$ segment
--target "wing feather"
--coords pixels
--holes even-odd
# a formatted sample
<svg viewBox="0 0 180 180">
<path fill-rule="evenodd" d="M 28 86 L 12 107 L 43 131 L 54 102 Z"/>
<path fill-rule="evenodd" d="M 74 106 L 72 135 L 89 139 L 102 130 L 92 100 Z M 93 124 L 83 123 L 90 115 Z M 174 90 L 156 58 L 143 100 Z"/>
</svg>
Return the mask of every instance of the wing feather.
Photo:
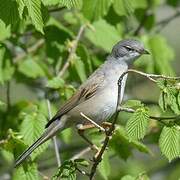
<svg viewBox="0 0 180 180">
<path fill-rule="evenodd" d="M 61 119 L 59 118 L 68 112 L 81 103 L 89 99 L 95 95 L 97 91 L 98 88 L 100 87 L 104 80 L 104 74 L 100 73 L 102 74 L 98 74 L 98 76 L 94 76 L 94 75 L 89 77 L 89 78 L 77 91 L 60 109 L 53 118 L 49 121 L 45 127 L 47 128 L 51 123 L 57 119 Z"/>
</svg>

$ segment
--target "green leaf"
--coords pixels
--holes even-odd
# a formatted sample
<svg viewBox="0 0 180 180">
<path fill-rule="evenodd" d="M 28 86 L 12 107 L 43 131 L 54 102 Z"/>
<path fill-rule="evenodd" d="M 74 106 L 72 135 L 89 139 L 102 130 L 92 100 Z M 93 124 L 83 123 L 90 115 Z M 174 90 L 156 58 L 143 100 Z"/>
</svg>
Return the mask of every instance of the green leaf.
<svg viewBox="0 0 180 180">
<path fill-rule="evenodd" d="M 106 15 L 108 11 L 111 4 L 111 0 L 85 0 L 87 1 L 83 1 L 83 5 L 82 10 L 84 16 L 90 20 L 97 20 Z"/>
<path fill-rule="evenodd" d="M 130 100 L 126 101 L 123 105 L 123 107 L 132 108 L 138 108 L 143 106 L 144 105 L 140 102 L 142 101 L 136 100 Z"/>
<path fill-rule="evenodd" d="M 54 175 L 52 179 L 54 180 L 58 180 L 59 178 L 64 179 L 72 180 L 76 180 L 76 163 L 74 161 L 68 160 L 70 161 L 65 161 L 58 169 L 58 170 L 55 175 Z"/>
<path fill-rule="evenodd" d="M 21 125 L 20 131 L 23 136 L 23 138 L 25 142 L 28 146 L 32 145 L 42 134 L 44 132 L 44 128 L 47 122 L 47 121 L 44 115 L 41 113 L 37 111 L 36 111 L 29 114 L 27 114 L 25 113 L 23 121 Z M 47 147 L 48 145 L 48 143 L 44 143 L 46 144 L 41 145 L 38 149 L 33 152 L 32 157 L 33 159 L 43 152 Z"/>
<path fill-rule="evenodd" d="M 74 62 L 74 65 L 77 73 L 81 81 L 82 82 L 83 82 L 87 79 L 85 67 L 84 62 L 78 57 L 77 57 Z"/>
<path fill-rule="evenodd" d="M 132 6 L 135 10 L 136 9 L 139 8 L 140 10 L 140 8 L 143 9 L 147 8 L 148 4 L 149 3 L 145 0 L 133 0 L 132 2 L 131 0 Z"/>
<path fill-rule="evenodd" d="M 36 29 L 42 33 L 44 33 L 43 29 L 44 25 L 43 21 L 41 8 L 42 4 L 41 5 L 41 0 L 25 0 L 24 2 L 28 10 L 28 13 L 30 17 L 32 22 Z"/>
<path fill-rule="evenodd" d="M 88 167 L 89 166 L 89 162 L 84 159 L 75 159 L 74 162 L 78 165 L 85 166 L 83 167 Z"/>
<path fill-rule="evenodd" d="M 167 44 L 166 40 L 163 36 L 157 35 L 150 37 L 148 44 L 152 55 L 152 59 L 154 63 L 154 72 L 158 74 L 170 75 L 173 76 L 174 74 L 174 72 L 172 68 L 170 63 L 174 58 L 174 52 L 171 47 Z"/>
<path fill-rule="evenodd" d="M 122 177 L 121 180 L 136 180 L 136 177 L 134 177 L 130 175 L 126 175 Z"/>
<path fill-rule="evenodd" d="M 22 73 L 28 77 L 33 78 L 35 78 L 40 77 L 45 75 L 45 74 L 42 68 L 41 67 L 35 60 L 29 58 L 23 61 L 24 62 L 19 63 L 18 70 Z"/>
<path fill-rule="evenodd" d="M 80 9 L 82 5 L 82 0 L 60 0 L 59 3 L 60 1 L 60 5 L 65 6 L 69 9 L 74 8 L 76 8 Z"/>
<path fill-rule="evenodd" d="M 177 85 L 178 83 L 176 81 L 160 79 L 157 82 L 157 84 L 161 90 L 159 100 L 159 104 L 162 110 L 165 111 L 166 111 L 169 106 L 171 110 L 175 112 L 173 113 L 180 114 L 180 104 L 178 100 L 179 93 L 179 89 Z"/>
<path fill-rule="evenodd" d="M 132 0 L 114 0 L 113 7 L 116 13 L 121 16 L 125 15 L 126 16 L 132 14 L 134 10 L 132 2 Z"/>
<path fill-rule="evenodd" d="M 17 23 L 19 19 L 18 5 L 17 5 L 16 1 L 10 0 L 0 0 L 0 19 L 2 19 L 6 25 L 10 25 L 9 24 L 13 25 Z"/>
<path fill-rule="evenodd" d="M 163 155 L 165 155 L 168 159 L 170 161 L 180 156 L 180 128 L 178 126 L 168 127 L 165 126 L 162 131 L 160 136 L 159 143 L 160 148 Z"/>
<path fill-rule="evenodd" d="M 71 142 L 72 138 L 72 129 L 70 128 L 68 128 L 64 130 L 61 134 L 61 136 L 64 142 L 68 144 L 69 143 Z"/>
<path fill-rule="evenodd" d="M 54 6 L 59 4 L 60 0 L 43 0 L 43 4 L 46 6 Z"/>
<path fill-rule="evenodd" d="M 148 110 L 146 108 L 142 107 L 142 108 L 137 109 L 135 113 L 133 113 L 132 117 L 129 119 L 126 125 L 126 130 L 128 135 L 130 139 L 141 139 L 145 136 L 148 125 L 149 119 Z"/>
<path fill-rule="evenodd" d="M 7 151 L 12 153 L 14 155 L 15 159 L 26 147 L 25 143 L 22 140 L 22 136 L 20 136 L 20 134 L 15 132 L 10 129 L 9 128 L 7 135 L 8 133 L 8 140 L 4 142 L 2 147 Z"/>
<path fill-rule="evenodd" d="M 37 166 L 35 163 L 31 163 L 33 164 L 29 164 L 27 165 L 21 166 L 15 169 L 13 173 L 13 178 L 11 179 L 15 180 L 19 180 L 21 179 L 28 180 L 39 180 L 39 178 Z"/>
<path fill-rule="evenodd" d="M 115 28 L 115 27 L 109 24 L 104 20 L 100 20 L 93 23 L 94 30 L 93 31 L 89 29 L 86 32 L 85 36 L 94 44 L 100 47 L 109 52 L 110 52 L 115 43 L 116 43 L 120 40 L 122 36 L 121 35 Z M 104 38 L 105 37 L 107 38 Z"/>
<path fill-rule="evenodd" d="M 6 81 L 10 80 L 12 77 L 14 73 L 15 68 L 14 67 L 12 61 L 12 59 L 10 53 L 6 47 L 0 44 L 0 83 L 4 83 Z"/>
<path fill-rule="evenodd" d="M 110 166 L 108 153 L 106 152 L 103 156 L 102 160 L 99 165 L 98 168 L 98 170 L 103 178 L 106 180 L 110 179 L 107 177 L 110 175 L 111 171 L 111 167 Z"/>
<path fill-rule="evenodd" d="M 110 146 L 121 159 L 122 157 L 125 161 L 132 153 L 132 151 L 134 148 L 140 151 L 141 152 L 152 154 L 152 153 L 149 148 L 142 143 L 138 141 L 133 139 L 129 139 L 129 138 L 124 128 L 125 127 L 120 126 L 119 125 L 117 129 L 116 127 L 116 130 L 110 142 Z"/>
<path fill-rule="evenodd" d="M 18 10 L 20 18 L 23 19 L 23 14 L 25 6 L 24 0 L 16 0 L 16 1 L 18 5 Z"/>
<path fill-rule="evenodd" d="M 10 37 L 11 35 L 11 31 L 10 26 L 6 26 L 4 22 L 1 20 L 0 21 L 0 31 L 1 29 L 0 37 L 0 41 L 2 41 Z"/>
<path fill-rule="evenodd" d="M 4 106 L 6 104 L 4 102 L 0 100 L 0 106 Z"/>
<path fill-rule="evenodd" d="M 46 86 L 53 89 L 58 89 L 64 87 L 65 83 L 63 79 L 58 77 L 54 77 L 54 78 L 48 81 Z"/>
</svg>

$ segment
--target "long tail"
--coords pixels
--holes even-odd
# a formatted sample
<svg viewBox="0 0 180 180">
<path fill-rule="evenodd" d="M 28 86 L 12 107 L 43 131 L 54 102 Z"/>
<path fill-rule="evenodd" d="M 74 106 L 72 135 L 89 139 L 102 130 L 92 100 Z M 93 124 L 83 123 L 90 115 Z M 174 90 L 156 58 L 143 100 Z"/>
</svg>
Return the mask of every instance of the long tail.
<svg viewBox="0 0 180 180">
<path fill-rule="evenodd" d="M 20 165 L 32 152 L 42 144 L 55 135 L 57 131 L 61 131 L 66 128 L 65 125 L 66 124 L 62 121 L 57 119 L 58 120 L 56 120 L 49 126 L 38 140 L 37 140 L 28 148 L 16 159 L 15 164 L 14 166 L 16 167 Z"/>
</svg>

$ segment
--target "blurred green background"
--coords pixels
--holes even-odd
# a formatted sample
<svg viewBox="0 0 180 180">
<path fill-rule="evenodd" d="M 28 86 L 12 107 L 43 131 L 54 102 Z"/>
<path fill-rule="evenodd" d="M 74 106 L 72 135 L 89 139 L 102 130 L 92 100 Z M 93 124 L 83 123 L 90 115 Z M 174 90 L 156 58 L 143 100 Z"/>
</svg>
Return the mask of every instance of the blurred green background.
<svg viewBox="0 0 180 180">
<path fill-rule="evenodd" d="M 14 157 L 20 154 L 25 147 L 30 145 L 41 134 L 48 119 L 47 99 L 51 102 L 52 115 L 63 104 L 97 67 L 104 62 L 113 45 L 120 40 L 126 38 L 133 38 L 141 40 L 151 52 L 150 58 L 146 56 L 139 59 L 133 68 L 149 73 L 180 76 L 180 50 L 180 0 L 77 0 L 9 0 L 5 1 L 0 0 L 0 179 L 50 179 L 58 169 L 55 156 L 53 143 L 48 143 L 42 146 L 32 157 L 33 161 L 28 164 L 15 170 L 13 168 Z M 138 179 L 167 180 L 175 180 L 180 178 L 180 162 L 178 158 L 169 163 L 168 159 L 162 155 L 158 143 L 162 125 L 155 121 L 150 121 L 146 136 L 141 142 L 142 144 L 136 146 L 122 135 L 116 135 L 110 144 L 107 157 L 98 170 L 95 179 L 107 179 L 112 180 L 121 179 L 125 180 Z M 124 100 L 133 99 L 139 100 L 146 105 L 154 116 L 179 114 L 168 109 L 165 113 L 160 109 L 158 102 L 160 91 L 158 87 L 146 79 L 133 74 L 129 76 Z M 86 143 L 78 136 L 75 129 L 69 129 L 57 136 L 59 151 L 62 162 L 69 159 L 86 147 Z M 102 134 L 89 130 L 88 135 L 98 144 L 104 139 Z M 119 123 L 123 128 L 127 121 L 132 115 L 123 111 L 119 116 Z M 89 152 L 81 157 L 88 160 L 93 157 L 93 152 Z M 78 172 L 77 172 L 77 179 L 89 179 Z M 68 66 L 62 74 L 62 70 L 68 61 Z M 78 32 L 81 37 L 77 43 Z M 88 172 L 91 162 L 89 166 L 85 168 Z"/>
</svg>

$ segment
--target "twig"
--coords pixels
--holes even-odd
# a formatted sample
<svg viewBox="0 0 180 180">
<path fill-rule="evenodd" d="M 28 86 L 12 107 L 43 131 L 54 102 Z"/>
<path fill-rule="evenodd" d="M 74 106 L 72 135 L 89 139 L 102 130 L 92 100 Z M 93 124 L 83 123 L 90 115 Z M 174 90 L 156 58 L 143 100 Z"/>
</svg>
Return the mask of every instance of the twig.
<svg viewBox="0 0 180 180">
<path fill-rule="evenodd" d="M 55 152 L 56 158 L 58 166 L 59 168 L 61 165 L 61 161 L 58 149 L 57 141 L 56 136 L 53 137 L 53 141 Z M 51 109 L 50 104 L 50 102 L 47 98 L 47 105 L 48 109 L 49 119 L 53 118 L 52 117 Z"/>
<path fill-rule="evenodd" d="M 39 175 L 41 176 L 43 180 L 50 180 L 50 178 L 42 173 L 43 172 L 38 171 Z"/>
<path fill-rule="evenodd" d="M 10 81 L 8 81 L 7 84 L 6 90 L 7 104 L 7 112 L 9 110 L 11 105 L 10 92 Z"/>
<path fill-rule="evenodd" d="M 70 160 L 74 160 L 79 158 L 86 154 L 92 150 L 91 147 L 86 147 L 86 148 L 82 150 L 73 156 Z"/>
<path fill-rule="evenodd" d="M 91 123 L 101 131 L 105 132 L 105 129 L 99 125 L 94 121 L 84 114 L 85 113 L 80 112 L 80 115 L 85 118 L 85 119 Z"/>
<path fill-rule="evenodd" d="M 180 16 L 180 11 L 177 11 L 176 13 L 169 17 L 163 20 L 158 22 L 156 26 L 160 26 L 161 27 L 157 29 L 156 32 L 157 33 L 158 33 L 164 28 L 173 20 Z"/>
<path fill-rule="evenodd" d="M 58 72 L 58 77 L 60 77 L 65 73 L 69 66 L 72 59 L 75 54 L 75 52 L 77 48 L 78 43 L 85 29 L 86 25 L 82 25 L 79 30 L 75 40 L 74 39 L 73 44 L 70 50 L 69 55 L 66 61 L 66 62 L 59 73 Z"/>
<path fill-rule="evenodd" d="M 163 117 L 149 116 L 150 119 L 155 119 L 153 120 L 161 121 L 175 119 L 175 120 L 180 119 L 180 115 L 176 116 Z M 130 113 L 134 113 L 135 111 L 135 110 L 131 108 L 120 107 L 119 106 L 118 111 L 122 111 Z"/>
<path fill-rule="evenodd" d="M 123 77 L 130 72 L 136 73 L 143 76 L 147 78 L 153 82 L 155 82 L 156 84 L 157 80 L 155 79 L 160 79 L 161 78 L 166 79 L 179 80 L 180 78 L 180 77 L 172 77 L 163 75 L 149 74 L 136 70 L 132 69 L 129 69 L 121 75 L 119 81 L 122 81 Z"/>
<path fill-rule="evenodd" d="M 24 59 L 22 58 L 26 57 L 27 53 L 32 53 L 39 49 L 44 43 L 45 42 L 44 39 L 41 39 L 39 40 L 33 45 L 26 50 L 27 51 L 19 54 L 15 57 L 14 56 L 13 62 L 16 63 L 21 59 Z"/>
</svg>

